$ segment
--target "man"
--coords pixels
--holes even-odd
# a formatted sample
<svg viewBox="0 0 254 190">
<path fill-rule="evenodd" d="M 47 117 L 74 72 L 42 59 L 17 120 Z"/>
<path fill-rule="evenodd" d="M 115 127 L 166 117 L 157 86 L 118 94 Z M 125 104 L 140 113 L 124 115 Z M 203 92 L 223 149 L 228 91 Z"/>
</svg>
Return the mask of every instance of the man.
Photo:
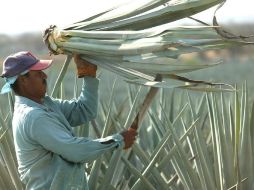
<svg viewBox="0 0 254 190">
<path fill-rule="evenodd" d="M 94 160 L 99 156 L 108 151 L 118 148 L 129 148 L 133 143 L 137 134 L 135 130 L 129 130 L 100 139 L 95 139 L 76 137 L 72 131 L 72 127 L 78 126 L 95 118 L 97 113 L 98 85 L 99 81 L 96 78 L 96 66 L 81 59 L 78 55 L 74 55 L 74 60 L 76 64 L 78 77 L 83 79 L 83 84 L 81 93 L 78 99 L 69 101 L 65 100 L 54 99 L 46 95 L 46 84 L 47 75 L 42 71 L 50 67 L 52 60 L 39 60 L 29 52 L 19 52 L 7 57 L 3 64 L 3 72 L 1 76 L 5 79 L 6 83 L 2 88 L 1 93 L 7 93 L 13 90 L 15 94 L 15 103 L 13 119 L 12 123 L 16 155 L 18 160 L 20 177 L 27 189 L 54 190 L 88 189 L 87 181 L 84 171 L 84 163 Z"/>
</svg>

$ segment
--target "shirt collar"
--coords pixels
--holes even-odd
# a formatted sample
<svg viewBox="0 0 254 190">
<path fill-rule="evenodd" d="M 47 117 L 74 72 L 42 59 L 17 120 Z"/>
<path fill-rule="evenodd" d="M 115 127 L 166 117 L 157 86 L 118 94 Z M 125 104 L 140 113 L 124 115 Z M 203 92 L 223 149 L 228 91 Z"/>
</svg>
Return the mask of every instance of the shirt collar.
<svg viewBox="0 0 254 190">
<path fill-rule="evenodd" d="M 19 104 L 25 104 L 31 107 L 37 107 L 43 109 L 47 111 L 48 110 L 46 106 L 42 104 L 40 104 L 28 98 L 21 96 L 15 95 L 15 105 L 16 103 Z"/>
</svg>

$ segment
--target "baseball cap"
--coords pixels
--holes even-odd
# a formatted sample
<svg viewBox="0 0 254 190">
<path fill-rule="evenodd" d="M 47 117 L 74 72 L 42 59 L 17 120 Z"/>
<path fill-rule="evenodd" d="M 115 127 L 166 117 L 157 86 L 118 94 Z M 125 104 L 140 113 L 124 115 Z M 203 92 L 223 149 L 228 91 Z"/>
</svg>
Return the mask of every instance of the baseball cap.
<svg viewBox="0 0 254 190">
<path fill-rule="evenodd" d="M 52 61 L 53 60 L 41 60 L 35 57 L 31 52 L 27 51 L 23 51 L 13 54 L 10 55 L 4 60 L 3 65 L 3 70 L 1 75 L 0 76 L 6 78 L 8 78 L 16 76 L 27 70 L 42 70 L 46 69 L 51 65 Z"/>
<path fill-rule="evenodd" d="M 31 70 L 42 70 L 46 69 L 51 65 L 52 61 L 53 60 L 41 60 L 35 57 L 31 52 L 27 51 L 23 51 L 8 56 L 4 61 L 3 64 L 3 70 L 1 75 L 0 76 L 4 78 L 5 82 L 5 83 L 0 92 L 0 94 L 4 94 L 10 92 L 11 92 L 11 86 L 17 79 L 19 75 L 23 75 L 30 71 Z"/>
</svg>

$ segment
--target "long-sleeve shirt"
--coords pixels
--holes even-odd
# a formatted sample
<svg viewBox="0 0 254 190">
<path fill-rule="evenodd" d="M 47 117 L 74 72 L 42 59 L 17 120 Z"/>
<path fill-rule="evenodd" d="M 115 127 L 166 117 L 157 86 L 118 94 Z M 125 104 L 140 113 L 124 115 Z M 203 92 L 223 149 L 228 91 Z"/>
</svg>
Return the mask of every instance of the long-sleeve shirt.
<svg viewBox="0 0 254 190">
<path fill-rule="evenodd" d="M 15 96 L 15 103 L 13 120 L 12 124 L 14 137 L 15 149 L 18 161 L 20 177 L 23 183 L 26 184 L 26 189 L 33 190 L 68 190 L 72 189 L 79 190 L 84 190 L 88 189 L 88 185 L 84 168 L 84 163 L 94 160 L 107 151 L 111 150 L 116 147 L 123 147 L 123 137 L 119 134 L 115 134 L 106 138 L 96 139 L 81 137 L 76 137 L 71 128 L 89 121 L 95 118 L 97 113 L 98 91 L 98 79 L 89 77 L 85 77 L 80 95 L 78 99 L 70 100 L 64 100 L 54 99 L 48 96 L 44 98 L 43 104 L 39 104 L 31 100 L 21 96 Z"/>
</svg>

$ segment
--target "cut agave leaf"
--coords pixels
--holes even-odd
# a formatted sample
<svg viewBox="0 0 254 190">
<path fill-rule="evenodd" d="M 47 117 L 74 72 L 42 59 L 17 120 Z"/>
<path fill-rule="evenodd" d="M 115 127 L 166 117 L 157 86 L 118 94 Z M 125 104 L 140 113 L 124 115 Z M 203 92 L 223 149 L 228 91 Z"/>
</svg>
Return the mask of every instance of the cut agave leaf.
<svg viewBox="0 0 254 190">
<path fill-rule="evenodd" d="M 186 89 L 195 91 L 212 92 L 232 92 L 236 90 L 230 85 L 223 83 L 209 83 L 205 81 L 198 81 L 198 83 L 193 82 L 191 83 L 187 82 L 182 85 L 178 85 L 174 84 L 164 81 L 160 82 L 154 81 L 134 80 L 127 80 L 128 83 L 146 86 L 160 88 L 164 88 L 171 89 L 175 88 Z"/>
<path fill-rule="evenodd" d="M 117 7 L 96 15 L 85 20 L 66 27 L 62 29 L 55 26 L 51 26 L 45 31 L 44 40 L 52 54 L 70 54 L 74 52 L 82 54 L 82 58 L 124 77 L 128 80 L 146 80 L 145 82 L 153 81 L 156 74 L 159 74 L 166 78 L 171 78 L 170 75 L 181 73 L 185 73 L 214 66 L 214 64 L 188 64 L 182 63 L 177 59 L 180 55 L 197 52 L 247 45 L 249 43 L 238 38 L 227 39 L 219 34 L 221 30 L 216 21 L 216 26 L 171 26 L 170 22 L 183 18 L 189 17 L 194 14 L 200 12 L 225 1 L 221 0 L 180 0 L 176 1 L 156 0 L 144 0 L 142 1 L 133 1 L 129 4 Z M 197 85 L 197 83 L 192 81 L 187 81 Z M 209 85 L 214 86 L 207 82 L 203 84 Z M 161 85 L 162 88 L 168 85 Z"/>
</svg>

